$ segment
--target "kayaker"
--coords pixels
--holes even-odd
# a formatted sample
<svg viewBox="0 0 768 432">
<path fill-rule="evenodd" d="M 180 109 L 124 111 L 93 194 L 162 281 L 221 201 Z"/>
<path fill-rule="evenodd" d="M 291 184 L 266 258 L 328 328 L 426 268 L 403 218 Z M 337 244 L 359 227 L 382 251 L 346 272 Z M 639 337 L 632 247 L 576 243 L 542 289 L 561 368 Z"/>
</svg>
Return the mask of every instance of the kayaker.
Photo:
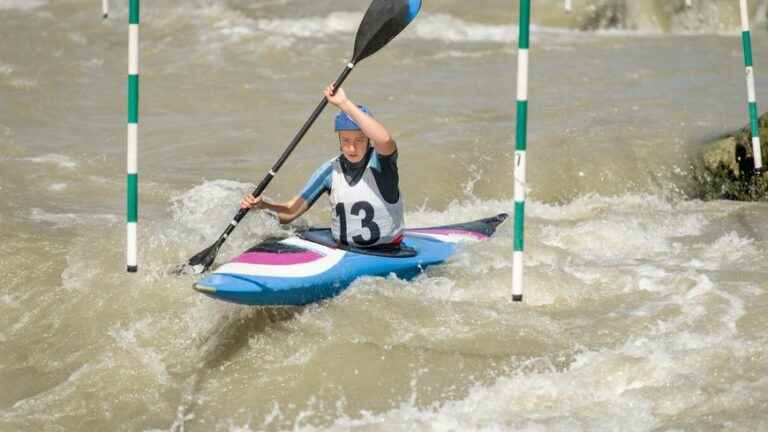
<svg viewBox="0 0 768 432">
<path fill-rule="evenodd" d="M 332 218 L 331 228 L 334 240 L 343 245 L 353 245 L 359 247 L 377 247 L 397 245 L 401 242 L 404 230 L 404 204 L 399 189 L 399 179 L 397 165 L 397 145 L 384 126 L 374 118 L 366 107 L 354 104 L 340 87 L 332 96 L 333 83 L 324 89 L 324 94 L 328 101 L 340 110 L 335 119 L 335 130 L 338 134 L 341 154 L 326 162 L 318 168 L 298 195 L 284 203 L 272 203 L 248 193 L 242 200 L 241 207 L 246 208 L 256 207 L 274 212 L 280 223 L 289 223 L 305 213 L 324 192 L 329 194 Z"/>
</svg>

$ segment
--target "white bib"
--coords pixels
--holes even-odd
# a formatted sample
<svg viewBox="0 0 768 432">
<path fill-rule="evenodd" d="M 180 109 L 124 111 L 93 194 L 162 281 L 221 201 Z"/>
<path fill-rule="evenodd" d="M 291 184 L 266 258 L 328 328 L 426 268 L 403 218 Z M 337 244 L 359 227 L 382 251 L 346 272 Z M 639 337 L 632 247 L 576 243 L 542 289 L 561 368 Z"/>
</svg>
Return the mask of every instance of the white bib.
<svg viewBox="0 0 768 432">
<path fill-rule="evenodd" d="M 331 183 L 330 200 L 332 215 L 332 222 L 331 226 L 334 239 L 341 244 L 365 247 L 377 245 L 388 244 L 402 235 L 404 228 L 404 207 L 402 194 L 394 204 L 387 203 L 378 188 L 371 166 L 367 166 L 361 178 L 354 186 L 350 186 L 346 179 L 338 159 L 333 162 L 333 169 L 331 175 Z"/>
</svg>

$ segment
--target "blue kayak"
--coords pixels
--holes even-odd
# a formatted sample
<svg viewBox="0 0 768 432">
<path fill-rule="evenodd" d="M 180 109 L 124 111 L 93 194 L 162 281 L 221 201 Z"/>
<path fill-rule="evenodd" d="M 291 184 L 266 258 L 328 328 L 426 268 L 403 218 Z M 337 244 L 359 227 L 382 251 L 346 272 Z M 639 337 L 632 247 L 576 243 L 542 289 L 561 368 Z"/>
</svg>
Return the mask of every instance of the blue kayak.
<svg viewBox="0 0 768 432">
<path fill-rule="evenodd" d="M 286 239 L 268 239 L 256 245 L 227 263 L 220 266 L 212 273 L 194 284 L 194 289 L 216 299 L 247 305 L 303 305 L 320 301 L 335 296 L 345 289 L 356 279 L 363 276 L 387 276 L 393 274 L 402 279 L 411 279 L 432 265 L 439 264 L 454 254 L 458 242 L 470 239 L 482 240 L 492 236 L 497 227 L 507 218 L 507 214 L 500 214 L 494 217 L 460 224 L 406 230 L 404 239 L 399 247 L 367 249 L 340 246 L 332 240 L 330 229 L 324 228 L 306 230 Z"/>
</svg>

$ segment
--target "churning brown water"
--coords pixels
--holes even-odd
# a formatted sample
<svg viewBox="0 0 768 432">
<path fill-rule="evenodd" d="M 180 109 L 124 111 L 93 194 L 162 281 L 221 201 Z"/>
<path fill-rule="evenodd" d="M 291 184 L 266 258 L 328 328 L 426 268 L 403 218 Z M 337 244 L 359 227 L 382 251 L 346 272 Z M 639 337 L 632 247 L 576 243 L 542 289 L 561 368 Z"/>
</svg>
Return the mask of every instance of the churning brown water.
<svg viewBox="0 0 768 432">
<path fill-rule="evenodd" d="M 213 242 L 234 214 L 239 198 L 261 179 L 349 58 L 356 27 L 368 2 L 347 0 L 169 0 L 142 4 L 140 149 L 139 274 L 125 274 L 124 235 L 127 2 L 112 3 L 111 19 L 102 22 L 99 2 L 79 0 L 0 0 L 0 431 L 162 430 L 182 431 L 311 431 L 768 430 L 768 391 L 768 229 L 767 204 L 695 200 L 687 173 L 705 140 L 747 123 L 745 90 L 736 1 L 695 0 L 689 10 L 683 1 L 574 2 L 574 14 L 564 15 L 561 1 L 534 1 L 531 63 L 525 303 L 510 304 L 513 230 L 508 222 L 491 241 L 466 245 L 455 258 L 409 283 L 392 278 L 360 280 L 334 300 L 302 309 L 263 309 L 219 303 L 191 290 L 194 277 L 168 277 L 167 270 Z M 419 19 L 389 46 L 359 65 L 344 87 L 353 100 L 369 105 L 399 142 L 401 182 L 410 227 L 463 221 L 512 210 L 517 2 L 426 1 Z M 290 197 L 337 148 L 328 109 L 267 190 L 271 198 Z M 764 2 L 752 5 L 759 106 L 768 107 L 768 45 Z M 266 216 L 251 213 L 218 256 L 222 261 L 281 229 Z M 302 223 L 327 224 L 327 206 L 321 201 Z"/>
</svg>

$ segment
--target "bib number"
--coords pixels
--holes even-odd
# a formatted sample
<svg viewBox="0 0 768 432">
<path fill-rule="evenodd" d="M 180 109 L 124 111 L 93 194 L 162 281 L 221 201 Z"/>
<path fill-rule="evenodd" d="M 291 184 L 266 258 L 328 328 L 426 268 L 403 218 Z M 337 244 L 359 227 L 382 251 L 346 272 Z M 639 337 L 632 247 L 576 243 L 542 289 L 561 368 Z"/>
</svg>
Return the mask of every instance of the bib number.
<svg viewBox="0 0 768 432">
<path fill-rule="evenodd" d="M 364 216 L 361 221 L 361 227 L 369 231 L 370 236 L 367 240 L 360 234 L 351 237 L 355 244 L 363 246 L 369 246 L 374 244 L 380 240 L 381 236 L 381 232 L 379 227 L 374 221 L 374 210 L 372 205 L 366 201 L 361 201 L 353 204 L 350 213 L 354 216 L 359 216 L 361 212 L 364 212 Z M 340 242 L 344 245 L 348 245 L 348 230 L 344 203 L 339 203 L 334 207 L 340 223 Z"/>
</svg>

